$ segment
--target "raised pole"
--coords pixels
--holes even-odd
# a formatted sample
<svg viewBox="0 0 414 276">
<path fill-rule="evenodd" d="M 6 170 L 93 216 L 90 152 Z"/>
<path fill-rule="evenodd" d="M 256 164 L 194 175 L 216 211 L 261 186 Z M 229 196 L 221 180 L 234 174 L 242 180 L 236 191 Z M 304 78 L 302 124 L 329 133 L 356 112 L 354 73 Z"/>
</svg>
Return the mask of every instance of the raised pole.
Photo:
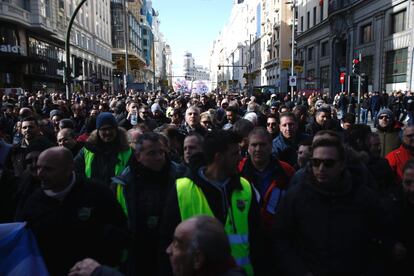
<svg viewBox="0 0 414 276">
<path fill-rule="evenodd" d="M 66 89 L 66 96 L 67 100 L 70 100 L 71 86 L 70 76 L 71 72 L 70 57 L 70 35 L 71 29 L 77 14 L 82 6 L 87 0 L 81 0 L 81 1 L 77 6 L 74 11 L 70 19 L 67 29 L 66 34 L 65 47 L 66 57 L 64 74 L 64 78 Z"/>
</svg>

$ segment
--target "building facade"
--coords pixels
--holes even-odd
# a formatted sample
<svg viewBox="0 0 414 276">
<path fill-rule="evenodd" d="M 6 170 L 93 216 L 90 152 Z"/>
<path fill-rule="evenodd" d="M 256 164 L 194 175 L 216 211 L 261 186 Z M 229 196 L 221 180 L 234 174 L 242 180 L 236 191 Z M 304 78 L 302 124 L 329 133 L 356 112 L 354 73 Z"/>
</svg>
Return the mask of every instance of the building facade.
<svg viewBox="0 0 414 276">
<path fill-rule="evenodd" d="M 298 45 L 298 56 L 304 61 L 304 72 L 299 78 L 298 83 L 299 89 L 316 89 L 333 95 L 342 90 L 339 80 L 339 76 L 342 71 L 348 75 L 343 90 L 353 92 L 358 91 L 357 77 L 352 74 L 352 61 L 361 54 L 361 73 L 363 81 L 361 88 L 361 92 L 380 91 L 412 90 L 413 84 L 413 1 L 394 0 L 364 1 L 358 0 L 336 1 L 307 1 L 303 0 L 298 3 L 299 21 L 297 41 Z"/>
<path fill-rule="evenodd" d="M 42 0 L 38 1 L 18 0 L 2 0 L 0 4 L 0 31 L 1 35 L 0 48 L 0 87 L 20 87 L 30 90 L 46 89 L 63 91 L 63 77 L 65 61 L 65 53 L 64 48 L 66 29 L 71 15 L 76 7 L 74 0 Z M 70 38 L 71 46 L 71 63 L 74 70 L 73 75 L 76 89 L 100 89 L 110 86 L 112 71 L 110 36 L 109 0 L 90 0 L 82 7 L 73 25 Z"/>
</svg>

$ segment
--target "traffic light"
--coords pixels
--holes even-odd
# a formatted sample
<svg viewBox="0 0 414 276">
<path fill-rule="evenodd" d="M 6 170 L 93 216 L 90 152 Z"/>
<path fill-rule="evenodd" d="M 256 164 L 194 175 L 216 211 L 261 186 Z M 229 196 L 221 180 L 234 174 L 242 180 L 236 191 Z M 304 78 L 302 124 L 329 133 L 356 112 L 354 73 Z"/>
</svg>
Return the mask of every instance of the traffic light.
<svg viewBox="0 0 414 276">
<path fill-rule="evenodd" d="M 354 58 L 353 61 L 352 70 L 353 74 L 359 75 L 360 73 L 360 60 L 358 58 Z"/>
</svg>

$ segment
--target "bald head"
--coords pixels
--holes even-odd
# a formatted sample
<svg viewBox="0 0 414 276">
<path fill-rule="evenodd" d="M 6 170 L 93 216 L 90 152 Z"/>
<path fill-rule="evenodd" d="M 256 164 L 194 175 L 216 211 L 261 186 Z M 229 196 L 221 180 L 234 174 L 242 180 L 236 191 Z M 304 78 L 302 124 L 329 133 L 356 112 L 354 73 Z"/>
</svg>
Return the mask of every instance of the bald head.
<svg viewBox="0 0 414 276">
<path fill-rule="evenodd" d="M 42 152 L 39 156 L 37 163 L 37 172 L 38 176 L 41 181 L 41 185 L 42 189 L 47 190 L 51 190 L 54 192 L 59 192 L 63 190 L 71 183 L 72 177 L 74 170 L 74 165 L 73 158 L 72 154 L 70 150 L 64 147 L 52 147 Z"/>
</svg>

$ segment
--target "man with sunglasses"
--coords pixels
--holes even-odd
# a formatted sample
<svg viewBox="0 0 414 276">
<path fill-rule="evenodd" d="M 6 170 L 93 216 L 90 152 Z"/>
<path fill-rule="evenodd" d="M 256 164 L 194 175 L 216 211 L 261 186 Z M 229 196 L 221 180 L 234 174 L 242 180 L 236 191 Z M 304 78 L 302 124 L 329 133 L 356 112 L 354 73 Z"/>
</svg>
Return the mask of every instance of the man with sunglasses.
<svg viewBox="0 0 414 276">
<path fill-rule="evenodd" d="M 379 111 L 375 123 L 376 129 L 380 139 L 381 147 L 381 157 L 385 157 L 387 154 L 396 149 L 401 145 L 401 141 L 400 137 L 401 131 L 401 123 L 395 120 L 394 113 L 390 109 L 386 108 Z"/>
<path fill-rule="evenodd" d="M 274 226 L 272 234 L 275 259 L 279 261 L 279 266 L 284 275 L 382 275 L 383 268 L 382 263 L 378 256 L 381 249 L 379 246 L 383 240 L 384 225 L 383 221 L 384 215 L 376 195 L 363 181 L 361 175 L 350 173 L 345 163 L 346 158 L 344 146 L 339 139 L 331 137 L 316 139 L 312 145 L 312 157 L 300 184 L 293 187 L 286 193 L 276 214 Z"/>
</svg>

